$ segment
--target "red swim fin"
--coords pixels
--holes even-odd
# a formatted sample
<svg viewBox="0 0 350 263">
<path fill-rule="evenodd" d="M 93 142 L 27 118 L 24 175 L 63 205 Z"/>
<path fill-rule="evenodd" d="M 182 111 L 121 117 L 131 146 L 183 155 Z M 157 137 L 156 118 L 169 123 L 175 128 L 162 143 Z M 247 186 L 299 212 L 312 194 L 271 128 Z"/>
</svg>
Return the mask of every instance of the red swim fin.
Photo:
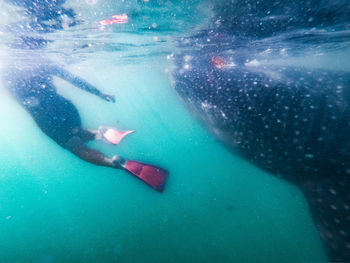
<svg viewBox="0 0 350 263">
<path fill-rule="evenodd" d="M 99 130 L 102 135 L 102 137 L 110 143 L 113 144 L 119 144 L 122 139 L 129 134 L 135 131 L 136 130 L 124 131 L 119 131 L 115 129 L 112 128 L 100 127 Z"/>
<path fill-rule="evenodd" d="M 123 24 L 128 22 L 128 16 L 126 14 L 123 14 L 119 15 L 113 15 L 112 18 L 98 22 L 102 25 L 106 25 L 119 24 Z"/>
<path fill-rule="evenodd" d="M 163 192 L 167 177 L 168 177 L 169 173 L 167 170 L 151 165 L 129 160 L 122 164 L 123 168 L 153 188 L 157 191 L 159 192 Z"/>
</svg>

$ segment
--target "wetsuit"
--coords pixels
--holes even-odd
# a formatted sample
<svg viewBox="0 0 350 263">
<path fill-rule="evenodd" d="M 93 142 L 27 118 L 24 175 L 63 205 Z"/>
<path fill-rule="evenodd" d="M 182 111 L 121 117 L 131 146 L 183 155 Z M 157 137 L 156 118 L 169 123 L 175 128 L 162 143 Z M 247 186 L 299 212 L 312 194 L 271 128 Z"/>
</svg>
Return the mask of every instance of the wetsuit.
<svg viewBox="0 0 350 263">
<path fill-rule="evenodd" d="M 67 148 L 67 143 L 75 136 L 86 139 L 86 136 L 91 136 L 81 126 L 81 120 L 78 112 L 75 106 L 68 100 L 58 94 L 56 88 L 53 83 L 53 75 L 57 76 L 68 81 L 78 87 L 101 97 L 106 96 L 90 84 L 59 67 L 51 64 L 50 62 L 40 63 L 33 66 L 33 62 L 29 65 L 23 64 L 23 60 L 20 61 L 17 67 L 10 67 L 4 74 L 7 85 L 10 92 L 17 100 L 31 115 L 42 131 L 63 147 Z"/>
</svg>

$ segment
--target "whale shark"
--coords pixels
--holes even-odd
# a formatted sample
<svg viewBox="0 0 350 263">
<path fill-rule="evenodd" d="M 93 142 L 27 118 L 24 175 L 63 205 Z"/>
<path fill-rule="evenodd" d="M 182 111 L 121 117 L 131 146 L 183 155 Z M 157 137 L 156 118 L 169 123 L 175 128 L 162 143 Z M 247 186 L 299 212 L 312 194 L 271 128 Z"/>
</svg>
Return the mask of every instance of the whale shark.
<svg viewBox="0 0 350 263">
<path fill-rule="evenodd" d="M 306 66 L 301 63 L 284 63 L 297 56 L 302 62 L 304 53 L 327 48 L 331 45 L 350 45 L 348 27 L 350 19 L 350 5 L 345 1 L 335 1 L 331 3 L 323 1 L 254 1 L 228 1 L 213 5 L 213 15 L 207 27 L 180 39 L 178 43 L 178 49 L 174 56 L 173 84 L 175 89 L 191 110 L 202 122 L 236 154 L 238 153 L 259 167 L 299 187 L 306 199 L 313 219 L 330 261 L 335 262 L 350 262 L 350 72 L 341 69 L 323 68 L 318 65 Z"/>
</svg>

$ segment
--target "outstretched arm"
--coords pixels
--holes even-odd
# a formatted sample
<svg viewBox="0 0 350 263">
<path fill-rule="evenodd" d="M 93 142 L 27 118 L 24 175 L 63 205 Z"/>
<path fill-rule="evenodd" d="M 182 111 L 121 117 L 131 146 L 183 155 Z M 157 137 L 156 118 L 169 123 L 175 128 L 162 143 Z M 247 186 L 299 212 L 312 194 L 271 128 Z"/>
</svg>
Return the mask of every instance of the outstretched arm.
<svg viewBox="0 0 350 263">
<path fill-rule="evenodd" d="M 83 79 L 74 75 L 62 68 L 57 66 L 52 66 L 50 73 L 67 81 L 71 83 L 77 87 L 97 96 L 98 96 L 103 99 L 110 102 L 115 102 L 115 100 L 114 96 L 102 93 L 102 92 L 92 85 Z"/>
</svg>

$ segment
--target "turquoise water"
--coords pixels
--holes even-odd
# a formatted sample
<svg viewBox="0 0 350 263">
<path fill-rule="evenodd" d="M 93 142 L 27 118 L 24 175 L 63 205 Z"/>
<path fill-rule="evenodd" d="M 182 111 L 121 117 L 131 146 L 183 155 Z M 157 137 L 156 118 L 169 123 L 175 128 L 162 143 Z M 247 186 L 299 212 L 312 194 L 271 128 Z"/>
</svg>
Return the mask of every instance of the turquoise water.
<svg viewBox="0 0 350 263">
<path fill-rule="evenodd" d="M 110 156 L 119 154 L 129 159 L 156 164 L 169 170 L 170 174 L 164 193 L 159 194 L 136 179 L 122 171 L 94 166 L 80 160 L 44 135 L 29 116 L 7 93 L 1 85 L 0 122 L 0 262 L 325 262 L 326 258 L 303 196 L 297 188 L 270 175 L 230 152 L 206 130 L 204 126 L 190 113 L 172 88 L 170 74 L 171 64 L 163 54 L 146 57 L 118 60 L 119 53 L 93 52 L 72 58 L 75 63 L 68 63 L 65 54 L 51 56 L 65 65 L 68 70 L 82 77 L 107 93 L 116 94 L 116 103 L 112 104 L 79 90 L 59 79 L 55 80 L 61 94 L 73 101 L 78 108 L 85 128 L 96 128 L 100 125 L 109 125 L 124 129 L 136 129 L 135 133 L 129 136 L 118 146 L 108 145 L 99 140 L 89 144 Z M 154 35 L 142 36 L 128 36 L 137 43 L 144 43 L 148 38 L 153 39 Z M 142 47 L 135 47 L 132 52 L 138 53 Z"/>
<path fill-rule="evenodd" d="M 24 110 L 2 92 L 3 102 L 0 107 L 1 121 L 1 189 L 0 222 L 1 227 L 0 256 L 2 262 L 212 262 L 318 262 L 324 260 L 324 255 L 304 199 L 296 188 L 269 175 L 229 152 L 217 141 L 191 116 L 170 86 L 168 76 L 164 71 L 164 64 L 158 60 L 138 65 L 115 66 L 107 57 L 101 65 L 90 60 L 74 66 L 71 70 L 105 90 L 116 94 L 116 104 L 105 103 L 86 93 L 74 90 L 66 83 L 60 83 L 60 90 L 77 105 L 86 127 L 96 127 L 101 124 L 106 124 L 137 131 L 117 146 L 106 145 L 101 142 L 94 142 L 92 146 L 112 155 L 117 153 L 128 158 L 156 164 L 167 168 L 171 172 L 164 194 L 159 194 L 126 173 L 85 163 L 44 136 Z"/>
</svg>

